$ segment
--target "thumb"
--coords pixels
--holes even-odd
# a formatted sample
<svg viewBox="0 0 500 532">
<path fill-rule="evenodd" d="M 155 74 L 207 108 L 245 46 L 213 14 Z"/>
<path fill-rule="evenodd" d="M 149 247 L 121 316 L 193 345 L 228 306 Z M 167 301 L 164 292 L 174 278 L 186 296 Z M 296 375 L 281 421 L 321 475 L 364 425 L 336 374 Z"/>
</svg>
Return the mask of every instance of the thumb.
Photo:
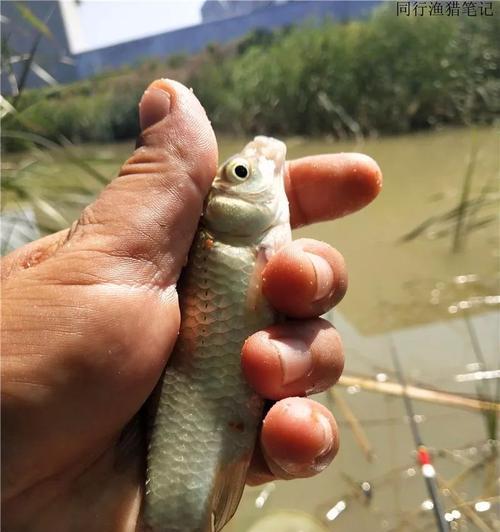
<svg viewBox="0 0 500 532">
<path fill-rule="evenodd" d="M 87 207 L 71 229 L 65 246 L 73 251 L 82 249 L 98 253 L 101 260 L 91 262 L 99 278 L 116 283 L 151 284 L 162 288 L 176 282 L 184 263 L 202 211 L 202 205 L 216 171 L 217 161 L 217 146 L 214 133 L 203 108 L 192 92 L 180 83 L 164 79 L 153 82 L 145 92 L 139 105 L 141 130 L 138 147 L 121 169 L 118 177 L 110 183 L 93 204 Z"/>
</svg>

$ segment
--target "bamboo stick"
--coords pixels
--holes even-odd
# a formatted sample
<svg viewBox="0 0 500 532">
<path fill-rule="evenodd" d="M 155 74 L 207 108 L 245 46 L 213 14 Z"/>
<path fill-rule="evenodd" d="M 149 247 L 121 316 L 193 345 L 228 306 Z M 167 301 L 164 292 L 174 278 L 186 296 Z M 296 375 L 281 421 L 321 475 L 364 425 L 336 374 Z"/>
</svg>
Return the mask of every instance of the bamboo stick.
<svg viewBox="0 0 500 532">
<path fill-rule="evenodd" d="M 359 420 L 356 416 L 346 400 L 334 388 L 330 388 L 329 392 L 332 398 L 339 408 L 346 421 L 350 427 L 359 446 L 364 454 L 367 461 L 372 462 L 374 457 L 374 453 L 373 448 Z"/>
<path fill-rule="evenodd" d="M 411 385 L 406 385 L 406 394 L 412 399 L 419 400 L 452 407 L 469 409 L 470 410 L 500 412 L 500 403 L 497 402 L 478 399 L 448 392 L 439 391 L 427 388 Z M 358 386 L 367 391 L 382 393 L 395 396 L 403 396 L 405 393 L 401 384 L 392 381 L 380 382 L 372 378 L 368 377 L 349 375 L 345 374 L 339 378 L 338 384 L 345 387 L 354 386 Z"/>
<path fill-rule="evenodd" d="M 436 479 L 440 489 L 442 490 L 447 489 L 452 499 L 454 500 L 455 504 L 460 505 L 465 516 L 473 523 L 483 532 L 494 532 L 494 529 L 487 524 L 484 520 L 480 518 L 478 514 L 469 506 L 467 504 L 451 486 L 445 479 L 438 475 L 436 475 Z"/>
<path fill-rule="evenodd" d="M 486 457 L 480 461 L 472 464 L 454 477 L 448 481 L 449 483 L 449 487 L 454 489 L 457 486 L 464 482 L 467 477 L 472 474 L 481 469 L 485 468 L 488 464 L 496 459 L 496 456 L 492 453 L 491 455 Z"/>
</svg>

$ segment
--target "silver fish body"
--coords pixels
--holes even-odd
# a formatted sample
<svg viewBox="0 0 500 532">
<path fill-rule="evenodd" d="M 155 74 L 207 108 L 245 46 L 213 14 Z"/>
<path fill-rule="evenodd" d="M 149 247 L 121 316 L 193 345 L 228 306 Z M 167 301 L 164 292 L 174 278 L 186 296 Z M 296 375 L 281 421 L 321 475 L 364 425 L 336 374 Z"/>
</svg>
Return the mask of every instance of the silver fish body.
<svg viewBox="0 0 500 532">
<path fill-rule="evenodd" d="M 178 339 L 158 391 L 153 427 L 149 444 L 145 510 L 145 521 L 154 532 L 203 532 L 221 529 L 235 512 L 242 493 L 262 414 L 262 401 L 248 386 L 241 372 L 240 355 L 244 341 L 253 333 L 275 322 L 275 314 L 262 295 L 260 287 L 261 272 L 269 255 L 291 238 L 288 220 L 288 208 L 283 182 L 285 147 L 280 141 L 265 137 L 257 138 L 221 167 L 208 197 L 203 217 L 179 284 L 179 300 L 181 311 L 181 326 Z"/>
</svg>

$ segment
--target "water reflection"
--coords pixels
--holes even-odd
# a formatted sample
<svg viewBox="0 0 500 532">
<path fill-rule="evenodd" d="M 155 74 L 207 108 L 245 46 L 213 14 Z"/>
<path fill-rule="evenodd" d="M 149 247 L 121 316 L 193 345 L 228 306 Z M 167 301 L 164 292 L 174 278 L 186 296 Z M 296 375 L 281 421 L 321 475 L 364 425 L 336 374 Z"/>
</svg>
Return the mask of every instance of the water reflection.
<svg viewBox="0 0 500 532">
<path fill-rule="evenodd" d="M 266 503 L 268 499 L 270 494 L 275 490 L 276 486 L 277 485 L 273 482 L 269 482 L 265 486 L 258 495 L 255 500 L 255 507 L 259 510 L 263 508 Z"/>
<path fill-rule="evenodd" d="M 454 375 L 457 382 L 466 382 L 486 380 L 492 379 L 496 379 L 500 378 L 500 368 L 499 370 L 481 371 L 476 371 L 471 373 Z"/>
<path fill-rule="evenodd" d="M 344 500 L 340 500 L 330 509 L 328 511 L 325 515 L 326 519 L 329 521 L 333 521 L 346 509 L 347 505 L 345 501 Z"/>
</svg>

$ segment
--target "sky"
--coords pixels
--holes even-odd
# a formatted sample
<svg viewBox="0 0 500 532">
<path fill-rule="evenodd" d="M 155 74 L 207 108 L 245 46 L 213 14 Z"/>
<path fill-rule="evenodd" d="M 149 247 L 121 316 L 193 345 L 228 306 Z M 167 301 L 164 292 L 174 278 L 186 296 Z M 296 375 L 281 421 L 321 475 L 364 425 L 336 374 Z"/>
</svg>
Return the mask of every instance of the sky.
<svg viewBox="0 0 500 532">
<path fill-rule="evenodd" d="M 200 8 L 205 0 L 82 0 L 78 6 L 73 0 L 63 0 L 62 7 L 70 42 L 71 52 L 77 53 L 126 41 L 168 31 L 200 23 L 201 19 Z"/>
</svg>

